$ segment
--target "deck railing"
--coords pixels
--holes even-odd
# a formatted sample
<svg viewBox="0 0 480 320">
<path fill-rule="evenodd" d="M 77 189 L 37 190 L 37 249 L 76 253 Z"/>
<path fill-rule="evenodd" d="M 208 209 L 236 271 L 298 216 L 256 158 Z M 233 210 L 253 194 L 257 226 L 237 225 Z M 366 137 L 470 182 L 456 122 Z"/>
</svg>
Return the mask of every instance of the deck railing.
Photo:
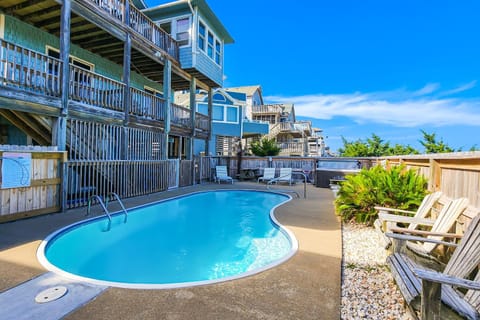
<svg viewBox="0 0 480 320">
<path fill-rule="evenodd" d="M 130 6 L 130 17 L 129 26 L 138 33 L 163 50 L 178 61 L 179 59 L 179 50 L 178 43 L 166 32 L 157 25 L 151 20 L 143 13 L 134 6 Z"/>
<path fill-rule="evenodd" d="M 136 115 L 141 117 L 160 121 L 164 121 L 165 115 L 166 101 L 162 98 L 157 96 L 135 88 L 131 88 L 131 93 L 130 114 Z"/>
<path fill-rule="evenodd" d="M 125 0 L 89 0 L 91 1 L 98 7 L 100 8 L 107 13 L 112 17 L 122 22 L 124 22 L 125 18 Z"/>
<path fill-rule="evenodd" d="M 279 105 L 258 105 L 252 107 L 252 113 L 282 113 L 283 110 L 281 106 Z"/>
<path fill-rule="evenodd" d="M 195 119 L 195 128 L 198 129 L 205 131 L 207 131 L 209 130 L 209 126 L 210 118 L 206 115 L 196 112 Z"/>
<path fill-rule="evenodd" d="M 70 65 L 70 91 L 69 89 L 70 98 L 76 101 L 112 110 L 119 111 L 124 111 L 124 105 L 123 101 L 125 85 L 120 82 L 100 75 L 73 65 Z"/>
<path fill-rule="evenodd" d="M 62 65 L 61 61 L 55 58 L 50 57 L 44 54 L 24 48 L 13 43 L 0 39 L 0 83 L 5 86 L 15 87 L 49 96 L 61 96 L 60 79 Z"/>
<path fill-rule="evenodd" d="M 188 128 L 192 128 L 192 125 L 190 119 L 190 109 L 182 106 L 178 105 L 172 103 L 170 111 L 171 121 L 172 124 L 182 126 Z"/>
<path fill-rule="evenodd" d="M 300 142 L 285 142 L 281 143 L 277 143 L 277 146 L 281 148 L 280 155 L 284 155 L 297 154 L 303 155 L 305 151 L 305 148 L 304 143 Z"/>
<path fill-rule="evenodd" d="M 132 4 L 129 5 L 129 21 L 126 21 L 125 6 L 125 0 L 87 0 L 107 14 L 120 22 L 129 26 L 136 32 L 155 45 L 167 53 L 177 61 L 179 60 L 179 51 L 178 44 L 175 39 L 157 25 L 141 11 Z"/>
</svg>

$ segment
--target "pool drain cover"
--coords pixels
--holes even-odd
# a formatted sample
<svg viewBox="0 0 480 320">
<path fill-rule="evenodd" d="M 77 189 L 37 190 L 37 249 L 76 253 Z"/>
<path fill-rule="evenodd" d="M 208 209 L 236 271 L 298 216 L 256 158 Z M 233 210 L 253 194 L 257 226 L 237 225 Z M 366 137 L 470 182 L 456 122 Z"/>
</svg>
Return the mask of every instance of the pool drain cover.
<svg viewBox="0 0 480 320">
<path fill-rule="evenodd" d="M 42 291 L 35 297 L 35 301 L 38 303 L 45 303 L 57 300 L 66 294 L 68 290 L 67 287 L 63 286 L 57 286 L 49 288 L 48 288 Z"/>
</svg>

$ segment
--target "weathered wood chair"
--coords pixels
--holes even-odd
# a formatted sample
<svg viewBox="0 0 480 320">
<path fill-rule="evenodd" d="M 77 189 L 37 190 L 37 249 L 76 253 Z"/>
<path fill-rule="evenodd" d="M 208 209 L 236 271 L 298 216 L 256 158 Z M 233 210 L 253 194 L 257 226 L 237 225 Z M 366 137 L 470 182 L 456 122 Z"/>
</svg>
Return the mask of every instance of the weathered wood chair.
<svg viewBox="0 0 480 320">
<path fill-rule="evenodd" d="M 433 250 L 440 244 L 446 243 L 445 239 L 452 241 L 462 236 L 459 234 L 449 232 L 455 224 L 458 218 L 468 206 L 468 199 L 464 198 L 459 198 L 451 201 L 443 206 L 437 218 L 432 222 L 430 230 L 419 230 L 415 229 L 411 230 L 407 228 L 395 227 L 389 227 L 389 231 L 399 234 L 396 238 L 406 240 L 406 247 L 418 255 L 426 257 L 430 257 Z M 420 242 L 416 236 L 423 236 L 429 239 L 437 240 L 437 242 L 428 242 L 421 240 Z M 430 225 L 420 222 L 419 220 L 418 225 Z M 395 242 L 394 245 L 399 246 Z"/>
<path fill-rule="evenodd" d="M 413 217 L 415 219 L 424 219 L 431 214 L 432 209 L 437 203 L 442 195 L 442 192 L 435 192 L 425 196 L 418 208 L 417 211 L 411 211 L 393 208 L 376 206 L 375 208 L 378 212 L 379 218 L 375 220 L 374 225 L 385 248 L 388 248 L 391 244 L 391 239 L 385 236 L 385 232 L 388 228 L 387 224 L 395 223 L 401 223 L 408 224 L 408 229 L 411 230 L 416 229 L 418 225 L 407 218 Z M 431 222 L 427 220 L 426 223 Z"/>
<path fill-rule="evenodd" d="M 436 272 L 416 263 L 408 256 L 400 252 L 395 252 L 387 258 L 392 274 L 413 315 L 417 316 L 416 311 L 420 311 L 421 319 L 455 319 L 459 315 L 467 319 L 480 319 L 480 274 L 478 270 L 480 263 L 480 216 L 477 214 L 470 223 L 459 244 L 447 243 L 430 238 L 418 239 L 427 242 L 448 245 L 456 247 L 453 254 L 442 273 Z"/>
</svg>

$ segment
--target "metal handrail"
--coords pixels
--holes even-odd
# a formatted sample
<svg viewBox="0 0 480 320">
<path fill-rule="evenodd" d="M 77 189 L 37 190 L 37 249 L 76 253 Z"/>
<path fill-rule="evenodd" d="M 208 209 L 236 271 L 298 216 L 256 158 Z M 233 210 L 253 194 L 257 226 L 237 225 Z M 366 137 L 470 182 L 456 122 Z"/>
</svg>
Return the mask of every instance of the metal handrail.
<svg viewBox="0 0 480 320">
<path fill-rule="evenodd" d="M 296 171 L 292 171 L 291 175 L 292 174 L 301 174 L 304 178 L 304 198 L 305 200 L 307 195 L 306 190 L 307 180 L 307 176 L 305 173 Z M 269 187 L 275 182 L 281 181 L 280 180 L 280 179 L 288 176 L 289 174 L 286 175 L 277 177 L 277 178 L 272 179 L 267 182 L 267 189 L 269 190 L 273 190 Z M 278 191 L 294 193 L 296 194 L 298 198 L 300 198 L 299 193 L 294 190 L 277 190 L 279 189 L 275 190 Z"/>
<path fill-rule="evenodd" d="M 110 214 L 101 197 L 97 195 L 92 195 L 94 196 L 91 196 L 88 202 L 87 214 L 85 215 L 87 216 L 90 214 L 91 210 L 91 205 L 92 199 L 96 198 L 99 202 L 104 211 L 108 218 L 109 222 L 108 226 L 107 231 L 109 231 L 111 227 L 112 219 Z"/>
<path fill-rule="evenodd" d="M 114 196 L 119 203 L 123 211 L 125 216 L 124 221 L 125 224 L 127 222 L 127 218 L 128 216 L 127 211 L 120 198 L 115 192 L 111 192 L 107 195 L 106 199 L 105 206 L 108 207 L 109 198 L 110 196 Z"/>
</svg>

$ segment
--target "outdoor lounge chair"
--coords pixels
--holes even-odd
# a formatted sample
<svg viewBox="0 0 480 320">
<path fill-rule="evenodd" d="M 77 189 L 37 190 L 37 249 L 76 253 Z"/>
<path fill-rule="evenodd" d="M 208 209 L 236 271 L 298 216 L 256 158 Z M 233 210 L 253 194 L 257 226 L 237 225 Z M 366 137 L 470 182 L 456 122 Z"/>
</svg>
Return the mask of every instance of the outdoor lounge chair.
<svg viewBox="0 0 480 320">
<path fill-rule="evenodd" d="M 279 177 L 275 179 L 277 183 L 278 182 L 288 182 L 290 186 L 292 183 L 292 168 L 280 168 L 280 172 Z"/>
<path fill-rule="evenodd" d="M 467 319 L 480 319 L 480 273 L 478 267 L 480 263 L 480 217 L 478 213 L 469 224 L 459 244 L 440 242 L 434 239 L 422 238 L 417 240 L 457 247 L 442 272 L 437 272 L 415 262 L 408 256 L 400 252 L 395 252 L 387 258 L 392 274 L 409 307 L 414 312 L 420 310 L 421 319 L 452 319 L 452 308 L 457 315 L 459 314 Z M 443 306 L 442 301 L 447 307 Z"/>
<path fill-rule="evenodd" d="M 233 181 L 232 177 L 228 176 L 227 171 L 227 167 L 225 166 L 216 166 L 216 170 L 215 181 L 219 183 L 219 185 L 221 181 L 230 181 L 233 185 Z"/>
<path fill-rule="evenodd" d="M 458 198 L 445 204 L 435 220 L 429 219 L 418 219 L 412 218 L 404 220 L 424 226 L 431 226 L 430 230 L 423 230 L 411 229 L 400 227 L 394 227 L 390 226 L 386 235 L 392 238 L 399 240 L 407 241 L 406 246 L 412 251 L 420 256 L 429 257 L 433 250 L 441 243 L 449 243 L 443 240 L 446 239 L 453 239 L 461 237 L 461 235 L 455 234 L 447 234 L 455 224 L 457 219 L 468 206 L 468 199 L 464 198 Z M 436 241 L 431 242 L 423 241 L 417 241 L 419 237 L 417 236 L 423 236 L 428 239 Z M 391 234 L 391 232 L 399 234 L 394 238 Z M 399 241 L 394 241 L 394 247 L 398 245 Z M 378 216 L 382 219 L 381 214 Z M 394 248 L 395 252 L 398 248 Z"/>
<path fill-rule="evenodd" d="M 381 216 L 382 218 L 379 217 L 374 223 L 375 229 L 379 234 L 385 248 L 388 248 L 391 244 L 390 238 L 386 237 L 384 233 L 387 228 L 387 223 L 395 222 L 400 223 L 405 220 L 404 217 L 412 217 L 418 219 L 423 219 L 430 215 L 433 208 L 439 200 L 442 194 L 441 192 L 435 192 L 425 196 L 421 203 L 416 212 L 414 211 L 403 210 L 394 208 L 381 207 L 377 206 L 375 208 Z M 417 223 L 408 223 L 408 229 L 412 230 L 417 228 Z"/>
<path fill-rule="evenodd" d="M 265 181 L 267 182 L 275 178 L 275 173 L 276 169 L 274 168 L 264 168 L 263 175 L 264 176 L 259 177 L 257 182 L 259 183 L 261 181 Z"/>
</svg>

